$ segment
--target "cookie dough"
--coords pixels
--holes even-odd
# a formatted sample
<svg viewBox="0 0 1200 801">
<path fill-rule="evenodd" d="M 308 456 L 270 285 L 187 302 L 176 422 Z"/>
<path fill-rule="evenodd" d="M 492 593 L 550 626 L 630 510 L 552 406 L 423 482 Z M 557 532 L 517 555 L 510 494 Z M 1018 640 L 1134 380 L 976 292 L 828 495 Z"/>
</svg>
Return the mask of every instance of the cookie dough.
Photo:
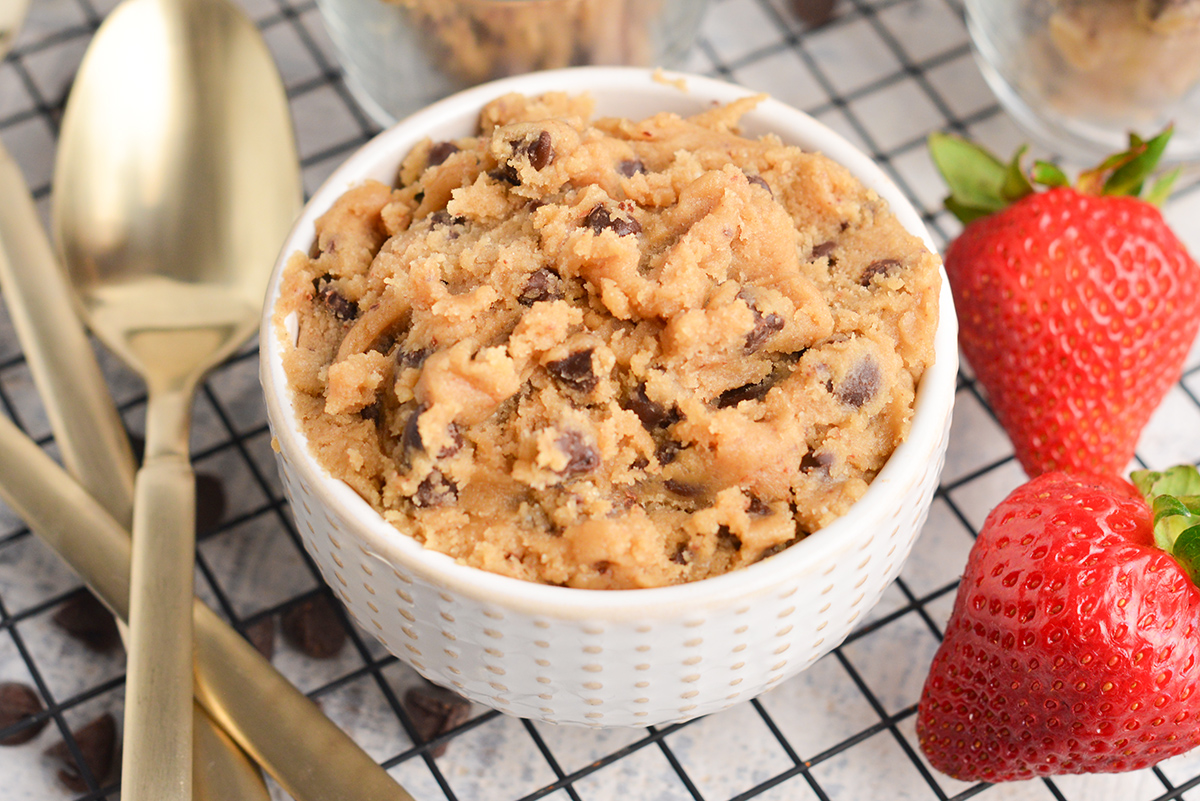
<svg viewBox="0 0 1200 801">
<path fill-rule="evenodd" d="M 891 215 L 885 202 L 835 162 L 768 136 L 753 141 L 737 134 L 738 119 L 761 100 L 752 97 L 687 118 L 665 113 L 640 121 L 593 117 L 588 96 L 502 96 L 483 109 L 478 136 L 419 144 L 404 160 L 394 186 L 369 181 L 350 189 L 318 221 L 312 251 L 291 256 L 275 318 L 299 422 L 318 461 L 353 488 L 402 532 L 471 566 L 532 581 L 586 588 L 650 587 L 699 580 L 767 558 L 839 517 L 859 498 L 909 429 L 916 386 L 933 357 L 932 340 L 938 317 L 939 259 Z"/>
</svg>

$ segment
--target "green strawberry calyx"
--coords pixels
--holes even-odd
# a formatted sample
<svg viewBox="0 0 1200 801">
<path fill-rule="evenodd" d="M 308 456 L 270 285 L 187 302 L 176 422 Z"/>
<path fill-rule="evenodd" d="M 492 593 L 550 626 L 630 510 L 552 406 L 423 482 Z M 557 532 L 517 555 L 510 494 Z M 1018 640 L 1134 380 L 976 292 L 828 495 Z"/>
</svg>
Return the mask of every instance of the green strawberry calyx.
<svg viewBox="0 0 1200 801">
<path fill-rule="evenodd" d="M 1155 542 L 1158 547 L 1169 553 L 1184 567 L 1194 584 L 1200 585 L 1200 471 L 1193 465 L 1179 465 L 1162 472 L 1147 470 L 1131 472 L 1131 481 L 1144 496 L 1152 511 Z"/>
<path fill-rule="evenodd" d="M 1002 210 L 1019 200 L 1038 191 L 1035 185 L 1051 188 L 1072 186 L 1069 177 L 1055 164 L 1037 159 L 1028 171 L 1021 165 L 1028 147 L 1022 145 L 1008 162 L 1003 161 L 979 145 L 953 134 L 934 132 L 928 138 L 929 155 L 951 191 L 943 203 L 964 224 Z M 1178 167 L 1157 179 L 1143 197 L 1143 191 L 1164 152 L 1174 129 L 1169 126 L 1162 132 L 1148 141 L 1131 133 L 1128 149 L 1105 159 L 1097 166 L 1080 173 L 1073 188 L 1080 193 L 1101 196 L 1124 196 L 1137 197 L 1156 206 L 1162 206 L 1180 172 Z"/>
</svg>

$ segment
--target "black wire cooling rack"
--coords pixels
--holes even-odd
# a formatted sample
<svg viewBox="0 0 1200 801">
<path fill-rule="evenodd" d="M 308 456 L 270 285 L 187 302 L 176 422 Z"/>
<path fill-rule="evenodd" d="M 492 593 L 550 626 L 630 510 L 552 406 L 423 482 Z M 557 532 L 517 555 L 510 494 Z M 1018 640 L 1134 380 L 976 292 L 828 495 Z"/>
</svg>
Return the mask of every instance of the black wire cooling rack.
<svg viewBox="0 0 1200 801">
<path fill-rule="evenodd" d="M 757 699 L 710 717 L 664 728 L 602 730 L 543 725 L 473 707 L 464 723 L 424 743 L 402 699 L 420 679 L 341 616 L 348 642 L 333 658 L 312 659 L 278 638 L 272 661 L 420 800 L 531 799 L 739 799 L 869 801 L 873 799 L 947 799 L 1111 801 L 1200 800 L 1200 754 L 1185 755 L 1138 773 L 1042 780 L 995 786 L 958 783 L 930 769 L 917 750 L 913 719 L 919 693 L 974 535 L 988 510 L 1024 478 L 969 372 L 960 376 L 950 452 L 928 523 L 899 579 L 847 642 L 805 672 Z M 839 0 L 827 25 L 807 30 L 789 0 L 714 0 L 687 68 L 764 90 L 822 120 L 873 156 L 916 204 L 940 244 L 957 233 L 957 223 L 941 209 L 942 190 L 923 143 L 932 130 L 963 131 L 1000 153 L 1011 153 L 1024 136 L 998 107 L 975 67 L 956 0 Z M 276 475 L 257 377 L 257 351 L 250 345 L 208 379 L 197 401 L 192 444 L 196 469 L 207 481 L 198 554 L 198 593 L 243 633 L 277 632 L 280 618 L 297 605 L 328 592 L 300 545 Z M 66 635 L 53 619 L 80 584 L 12 513 L 0 505 L 0 680 L 27 683 L 42 698 L 46 727 L 27 744 L 0 747 L 0 800 L 117 799 L 120 778 L 84 770 L 74 791 L 62 783 L 46 750 L 61 741 L 76 756 L 80 745 L 71 732 L 106 712 L 121 720 L 125 663 L 120 648 L 99 652 Z M 11 55 L 0 66 L 0 137 L 23 171 L 45 214 L 58 127 L 67 91 L 89 39 L 116 0 L 33 0 L 30 18 Z M 378 129 L 347 90 L 313 1 L 241 0 L 270 45 L 288 86 L 308 192 Z M 1149 425 L 1137 451 L 1140 464 L 1154 468 L 1200 460 L 1200 349 L 1194 349 L 1184 375 Z M 55 445 L 5 310 L 0 306 L 0 408 L 49 451 Z M 136 378 L 102 353 L 104 368 L 131 433 L 141 432 L 146 394 Z M 1194 252 L 1200 252 L 1200 186 L 1191 175 L 1167 206 L 1167 215 Z"/>
</svg>

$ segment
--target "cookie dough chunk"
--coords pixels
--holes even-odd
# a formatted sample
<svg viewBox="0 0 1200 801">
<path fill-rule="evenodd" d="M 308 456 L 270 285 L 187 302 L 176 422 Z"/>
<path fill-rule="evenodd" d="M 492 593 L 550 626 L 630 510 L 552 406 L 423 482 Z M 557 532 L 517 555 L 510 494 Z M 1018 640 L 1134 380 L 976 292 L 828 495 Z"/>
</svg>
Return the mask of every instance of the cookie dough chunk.
<svg viewBox="0 0 1200 801">
<path fill-rule="evenodd" d="M 651 587 L 704 579 L 766 558 L 836 519 L 857 500 L 909 429 L 916 386 L 931 360 L 939 288 L 938 259 L 900 225 L 879 197 L 826 157 L 765 137 L 753 141 L 737 134 L 737 121 L 761 99 L 750 98 L 685 119 L 664 113 L 645 120 L 595 119 L 587 96 L 503 96 L 483 109 L 478 135 L 416 146 L 403 163 L 393 187 L 370 181 L 350 190 L 317 222 L 314 249 L 291 256 L 275 318 L 298 417 L 318 460 L 406 534 L 469 565 L 531 581 L 590 588 Z"/>
</svg>

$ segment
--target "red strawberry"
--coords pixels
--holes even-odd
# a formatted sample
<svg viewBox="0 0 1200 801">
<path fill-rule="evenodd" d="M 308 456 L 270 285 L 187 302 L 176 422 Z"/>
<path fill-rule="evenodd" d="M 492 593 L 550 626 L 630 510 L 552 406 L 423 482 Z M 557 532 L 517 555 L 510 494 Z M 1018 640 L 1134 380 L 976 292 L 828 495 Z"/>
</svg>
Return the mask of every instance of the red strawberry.
<svg viewBox="0 0 1200 801">
<path fill-rule="evenodd" d="M 1191 465 L 1162 473 L 1140 472 L 1133 475 L 1154 509 L 1126 481 L 1111 475 L 1077 478 L 1061 472 L 1043 474 L 1017 489 L 988 516 L 970 555 L 943 641 L 936 654 L 920 700 L 916 725 L 921 748 L 936 769 L 961 780 L 1005 781 L 1062 773 L 1127 771 L 1146 767 L 1200 745 L 1200 591 L 1195 582 L 1200 572 L 1200 473 Z"/>
<path fill-rule="evenodd" d="M 1037 192 L 1021 172 L 1019 152 L 1008 166 L 966 141 L 938 133 L 930 138 L 931 154 L 952 190 L 945 204 L 967 225 L 944 256 L 960 324 L 960 344 L 1028 476 L 1054 470 L 1119 475 L 1132 458 L 1141 430 L 1181 372 L 1183 361 L 1200 325 L 1200 267 L 1170 230 L 1155 204 L 1167 196 L 1174 174 L 1154 187 L 1147 201 L 1136 197 L 1169 139 L 1170 131 L 1147 143 L 1134 139 L 1130 150 L 1083 174 L 1075 188 L 1058 169 L 1042 162 L 1034 166 L 1033 178 L 1053 188 Z"/>
</svg>

